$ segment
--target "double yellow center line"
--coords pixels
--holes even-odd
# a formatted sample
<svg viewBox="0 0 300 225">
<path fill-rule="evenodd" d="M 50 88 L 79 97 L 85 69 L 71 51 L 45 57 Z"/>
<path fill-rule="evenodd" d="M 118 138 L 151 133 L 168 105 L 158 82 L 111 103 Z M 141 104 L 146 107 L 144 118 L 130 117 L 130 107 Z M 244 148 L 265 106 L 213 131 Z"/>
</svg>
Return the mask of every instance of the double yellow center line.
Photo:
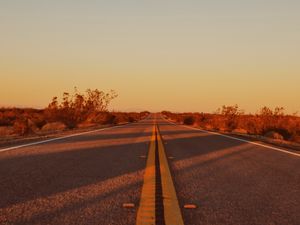
<svg viewBox="0 0 300 225">
<path fill-rule="evenodd" d="M 164 147 L 160 133 L 157 125 L 154 125 L 153 128 L 149 151 L 147 161 L 144 177 L 144 182 L 141 197 L 140 204 L 137 215 L 137 225 L 184 225 L 174 186 L 167 160 Z"/>
</svg>

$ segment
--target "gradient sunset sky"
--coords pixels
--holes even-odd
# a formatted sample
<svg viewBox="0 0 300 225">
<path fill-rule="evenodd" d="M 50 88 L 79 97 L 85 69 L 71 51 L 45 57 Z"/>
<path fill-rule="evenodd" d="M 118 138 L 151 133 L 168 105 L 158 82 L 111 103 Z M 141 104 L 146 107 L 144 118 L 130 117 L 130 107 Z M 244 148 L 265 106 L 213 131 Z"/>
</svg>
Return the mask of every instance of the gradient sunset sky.
<svg viewBox="0 0 300 225">
<path fill-rule="evenodd" d="M 237 103 L 248 112 L 254 112 L 262 106 L 266 105 L 271 107 L 282 106 L 290 113 L 300 110 L 300 0 L 294 0 L 152 0 L 80 0 L 0 0 L 0 106 L 17 106 L 46 107 L 53 96 L 60 95 L 65 91 L 72 91 L 74 86 L 83 91 L 87 88 L 96 88 L 106 91 L 113 89 L 117 91 L 119 96 L 110 107 L 115 110 L 186 111 L 198 111 L 211 112 L 224 104 L 228 105 Z"/>
</svg>

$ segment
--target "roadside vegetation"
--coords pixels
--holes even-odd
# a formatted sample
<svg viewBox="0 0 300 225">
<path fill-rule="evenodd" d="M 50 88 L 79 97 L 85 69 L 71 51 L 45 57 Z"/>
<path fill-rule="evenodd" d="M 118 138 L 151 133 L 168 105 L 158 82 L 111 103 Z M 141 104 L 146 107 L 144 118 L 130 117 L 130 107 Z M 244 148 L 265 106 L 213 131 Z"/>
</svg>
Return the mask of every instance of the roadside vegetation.
<svg viewBox="0 0 300 225">
<path fill-rule="evenodd" d="M 97 89 L 93 90 L 89 89 L 85 92 L 81 94 L 76 88 L 72 94 L 64 92 L 60 101 L 58 97 L 54 97 L 47 107 L 44 109 L 20 108 L 0 108 L 0 137 L 9 137 L 31 135 L 41 135 L 66 130 L 71 130 L 77 128 L 82 128 L 95 127 L 105 125 L 112 125 L 138 121 L 139 120 L 147 116 L 150 112 L 109 112 L 108 107 L 112 100 L 116 98 L 117 96 L 116 92 L 112 91 L 106 93 Z"/>
<path fill-rule="evenodd" d="M 273 110 L 267 107 L 263 107 L 255 114 L 245 114 L 243 110 L 239 109 L 238 105 L 234 105 L 232 106 L 223 106 L 214 113 L 174 113 L 167 111 L 163 111 L 162 114 L 167 118 L 181 124 L 190 125 L 207 130 L 246 135 L 257 135 L 273 139 L 300 143 L 300 118 L 296 114 L 292 115 L 285 114 L 283 107 L 277 107 Z"/>
</svg>

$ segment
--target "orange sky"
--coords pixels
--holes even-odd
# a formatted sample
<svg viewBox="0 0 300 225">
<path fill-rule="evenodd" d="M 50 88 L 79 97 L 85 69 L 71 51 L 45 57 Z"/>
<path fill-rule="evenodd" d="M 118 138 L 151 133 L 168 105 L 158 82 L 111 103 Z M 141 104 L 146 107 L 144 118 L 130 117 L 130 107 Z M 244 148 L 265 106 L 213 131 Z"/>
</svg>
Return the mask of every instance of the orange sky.
<svg viewBox="0 0 300 225">
<path fill-rule="evenodd" d="M 70 1 L 66 0 L 46 2 L 29 0 L 25 2 L 14 0 L 0 3 L 0 26 L 1 30 L 0 41 L 0 105 L 5 106 L 22 106 L 45 107 L 54 95 L 60 96 L 63 91 L 71 91 L 75 85 L 82 91 L 88 88 L 96 88 L 106 91 L 113 89 L 120 94 L 111 107 L 116 110 L 142 110 L 159 111 L 165 109 L 175 111 L 202 111 L 211 112 L 224 104 L 238 104 L 247 111 L 254 112 L 262 106 L 283 106 L 291 113 L 300 110 L 300 93 L 299 89 L 300 79 L 300 14 L 300 3 L 295 1 L 238 1 L 230 0 L 225 2 L 220 0 L 206 1 L 139 1 L 130 0 L 125 2 L 103 1 Z"/>
</svg>

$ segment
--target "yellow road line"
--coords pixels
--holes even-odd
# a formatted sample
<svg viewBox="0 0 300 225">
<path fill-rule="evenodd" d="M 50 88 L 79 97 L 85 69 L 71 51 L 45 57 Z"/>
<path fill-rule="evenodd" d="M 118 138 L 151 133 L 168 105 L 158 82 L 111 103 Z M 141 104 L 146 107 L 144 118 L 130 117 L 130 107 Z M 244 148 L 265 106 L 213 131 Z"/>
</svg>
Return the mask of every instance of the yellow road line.
<svg viewBox="0 0 300 225">
<path fill-rule="evenodd" d="M 155 153 L 156 141 L 155 130 L 155 126 L 153 126 L 153 130 L 150 145 L 147 161 L 146 166 L 144 177 L 144 183 L 143 185 L 141 197 L 140 204 L 137 215 L 137 220 L 136 224 L 139 225 L 151 225 L 155 224 L 155 169 Z"/>
<path fill-rule="evenodd" d="M 156 213 L 155 215 L 156 207 L 156 188 L 155 153 L 156 147 L 158 148 L 159 160 L 160 164 L 159 166 L 160 170 L 161 178 L 163 205 L 164 212 L 163 212 L 165 224 L 168 225 L 184 225 L 174 186 L 165 152 L 164 147 L 161 136 L 159 133 L 158 127 L 154 125 L 150 144 L 146 167 L 144 177 L 144 182 L 141 197 L 140 204 L 137 215 L 137 225 L 154 225 L 156 222 Z M 156 146 L 156 140 L 158 145 Z"/>
<path fill-rule="evenodd" d="M 182 225 L 184 224 L 176 193 L 172 178 L 169 167 L 164 147 L 161 136 L 157 127 L 157 136 L 160 164 L 161 176 L 162 184 L 163 200 L 164 208 L 165 224 L 168 225 Z"/>
</svg>

